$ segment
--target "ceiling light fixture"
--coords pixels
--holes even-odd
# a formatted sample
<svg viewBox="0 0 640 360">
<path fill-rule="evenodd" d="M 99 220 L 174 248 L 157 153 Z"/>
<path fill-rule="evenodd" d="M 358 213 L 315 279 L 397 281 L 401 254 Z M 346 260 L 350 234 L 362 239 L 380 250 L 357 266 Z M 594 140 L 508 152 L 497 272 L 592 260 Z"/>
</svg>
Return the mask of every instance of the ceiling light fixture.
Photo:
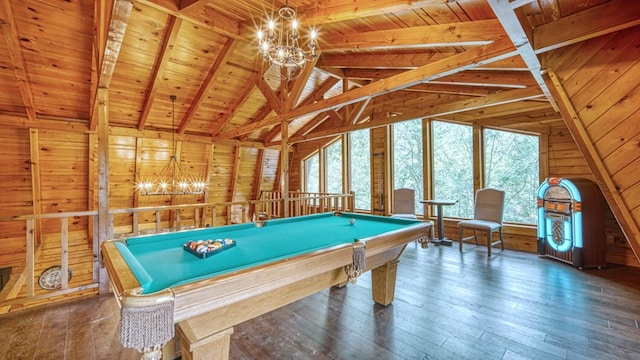
<svg viewBox="0 0 640 360">
<path fill-rule="evenodd" d="M 162 169 L 157 178 L 150 180 L 143 180 L 136 182 L 135 187 L 138 192 L 142 195 L 199 195 L 205 193 L 208 189 L 209 182 L 207 178 L 195 176 L 189 173 L 188 169 L 182 166 L 176 154 L 175 127 L 175 102 L 177 98 L 175 95 L 169 95 L 172 102 L 172 154 L 168 162 Z"/>
<path fill-rule="evenodd" d="M 317 38 L 317 31 L 312 28 L 309 33 L 309 39 L 308 50 L 305 51 L 300 45 L 300 36 L 296 10 L 287 3 L 278 10 L 278 15 L 277 19 L 268 19 L 265 28 L 260 28 L 257 33 L 259 51 L 265 61 L 278 67 L 282 78 L 288 80 L 293 80 L 299 76 L 305 63 L 316 58 L 318 49 Z"/>
</svg>

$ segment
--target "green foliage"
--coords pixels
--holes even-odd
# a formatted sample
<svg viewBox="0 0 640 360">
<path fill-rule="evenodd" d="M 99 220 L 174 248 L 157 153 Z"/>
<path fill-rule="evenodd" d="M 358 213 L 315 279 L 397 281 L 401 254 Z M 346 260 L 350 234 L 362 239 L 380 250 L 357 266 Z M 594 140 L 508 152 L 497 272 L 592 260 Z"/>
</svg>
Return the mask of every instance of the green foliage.
<svg viewBox="0 0 640 360">
<path fill-rule="evenodd" d="M 485 186 L 502 189 L 506 191 L 504 221 L 535 224 L 537 220 L 536 213 L 536 195 L 539 184 L 539 160 L 538 137 L 510 132 L 488 129 L 484 129 L 485 165 Z"/>
<path fill-rule="evenodd" d="M 416 214 L 423 214 L 423 206 L 419 201 L 424 199 L 423 178 L 423 162 L 422 151 L 423 147 L 422 134 L 422 123 L 421 119 L 414 120 L 397 123 L 393 125 L 393 139 L 394 153 L 393 170 L 394 178 L 393 180 L 394 188 L 407 188 L 414 189 L 416 197 L 415 202 L 415 208 Z"/>
<path fill-rule="evenodd" d="M 326 192 L 339 194 L 343 193 L 342 184 L 342 140 L 338 140 L 330 144 L 326 149 L 326 161 L 327 171 Z"/>
<path fill-rule="evenodd" d="M 319 154 L 315 154 L 304 161 L 305 169 L 305 192 L 312 192 L 319 193 Z"/>
<path fill-rule="evenodd" d="M 353 131 L 350 135 L 351 155 L 351 190 L 355 192 L 356 198 L 355 209 L 366 210 L 371 210 L 371 173 L 370 134 L 369 129 Z"/>
<path fill-rule="evenodd" d="M 474 197 L 473 188 L 473 159 L 472 126 L 433 121 L 432 125 L 433 147 L 433 171 L 434 199 L 459 200 L 456 205 L 443 207 L 443 215 L 450 217 L 472 218 L 473 214 Z"/>
</svg>

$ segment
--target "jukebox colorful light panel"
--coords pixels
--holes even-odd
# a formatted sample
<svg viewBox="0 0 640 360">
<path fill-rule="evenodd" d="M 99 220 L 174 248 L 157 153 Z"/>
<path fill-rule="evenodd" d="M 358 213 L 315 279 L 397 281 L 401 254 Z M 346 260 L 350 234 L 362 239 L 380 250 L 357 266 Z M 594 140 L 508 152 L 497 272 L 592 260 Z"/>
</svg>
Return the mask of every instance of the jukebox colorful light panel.
<svg viewBox="0 0 640 360">
<path fill-rule="evenodd" d="M 579 268 L 590 267 L 596 267 L 601 268 L 606 265 L 606 257 L 605 248 L 606 244 L 605 223 L 605 202 L 601 192 L 596 184 L 586 179 L 578 178 L 555 178 L 547 178 L 539 187 L 537 197 L 538 205 L 538 253 L 573 265 Z"/>
</svg>

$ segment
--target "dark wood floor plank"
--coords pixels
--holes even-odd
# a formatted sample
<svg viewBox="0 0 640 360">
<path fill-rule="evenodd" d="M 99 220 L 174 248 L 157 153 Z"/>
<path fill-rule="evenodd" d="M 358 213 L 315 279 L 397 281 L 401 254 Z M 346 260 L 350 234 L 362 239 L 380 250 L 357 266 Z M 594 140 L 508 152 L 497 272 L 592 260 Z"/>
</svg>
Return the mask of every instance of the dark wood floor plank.
<svg viewBox="0 0 640 360">
<path fill-rule="evenodd" d="M 640 269 L 619 266 L 581 271 L 563 263 L 537 255 L 497 250 L 488 258 L 484 247 L 465 246 L 463 254 L 454 247 L 431 247 L 426 250 L 412 244 L 407 247 L 399 264 L 395 301 L 385 308 L 371 301 L 371 277 L 369 272 L 347 287 L 327 289 L 235 327 L 231 342 L 230 358 L 234 360 L 275 359 L 469 359 L 535 360 L 640 359 Z M 136 350 L 121 348 L 118 333 L 119 311 L 112 294 L 0 315 L 0 359 L 116 359 L 125 360 L 140 359 Z"/>
</svg>

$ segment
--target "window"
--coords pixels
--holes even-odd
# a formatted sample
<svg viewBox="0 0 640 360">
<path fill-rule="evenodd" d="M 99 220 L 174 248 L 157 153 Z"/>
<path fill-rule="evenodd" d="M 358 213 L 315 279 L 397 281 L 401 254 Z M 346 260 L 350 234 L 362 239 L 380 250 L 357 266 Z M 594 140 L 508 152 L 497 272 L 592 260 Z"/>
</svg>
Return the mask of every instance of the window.
<svg viewBox="0 0 640 360">
<path fill-rule="evenodd" d="M 393 163 L 393 180 L 394 188 L 409 188 L 415 190 L 415 208 L 416 214 L 422 214 L 424 208 L 420 200 L 424 199 L 423 183 L 423 161 L 422 122 L 421 118 L 414 120 L 397 123 L 393 125 L 393 152 L 394 156 Z"/>
<path fill-rule="evenodd" d="M 472 218 L 474 201 L 473 174 L 473 130 L 471 126 L 437 121 L 432 121 L 433 183 L 434 199 L 444 199 L 459 200 L 456 205 L 443 207 L 443 216 L 448 217 Z"/>
<path fill-rule="evenodd" d="M 484 154 L 485 186 L 497 188 L 506 191 L 505 198 L 504 221 L 533 224 L 537 222 L 536 205 L 536 195 L 539 184 L 539 137 L 512 132 L 486 129 L 482 132 L 484 136 Z"/>
<path fill-rule="evenodd" d="M 326 148 L 326 172 L 327 176 L 326 185 L 326 192 L 337 194 L 343 193 L 342 186 L 342 139 L 334 142 Z"/>
<path fill-rule="evenodd" d="M 305 179 L 305 192 L 316 193 L 320 193 L 319 186 L 319 154 L 317 153 L 304 161 Z"/>
<path fill-rule="evenodd" d="M 370 138 L 370 131 L 366 129 L 352 132 L 350 135 L 350 158 L 351 177 L 351 190 L 355 192 L 356 203 L 355 208 L 361 210 L 371 210 L 371 171 Z"/>
</svg>

